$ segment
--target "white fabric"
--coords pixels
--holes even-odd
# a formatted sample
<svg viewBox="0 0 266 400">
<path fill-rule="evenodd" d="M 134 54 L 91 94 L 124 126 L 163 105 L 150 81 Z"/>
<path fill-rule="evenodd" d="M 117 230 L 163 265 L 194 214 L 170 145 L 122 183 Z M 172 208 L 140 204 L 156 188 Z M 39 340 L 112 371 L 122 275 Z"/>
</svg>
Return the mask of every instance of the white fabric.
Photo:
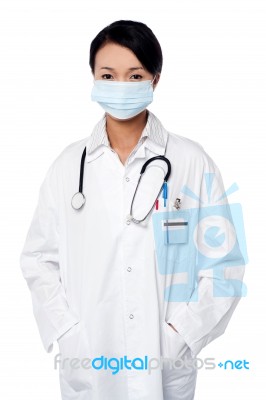
<svg viewBox="0 0 266 400">
<path fill-rule="evenodd" d="M 155 115 L 149 112 L 147 124 L 137 145 L 124 166 L 109 143 L 105 129 L 105 116 L 99 122 L 90 136 L 66 147 L 51 165 L 40 188 L 39 199 L 21 254 L 21 268 L 32 295 L 33 309 L 44 348 L 48 352 L 52 351 L 54 342 L 58 341 L 61 357 L 78 358 L 112 357 L 119 358 L 126 356 L 130 359 L 140 358 L 187 357 L 192 360 L 206 344 L 223 333 L 240 297 L 214 298 L 212 294 L 212 270 L 201 270 L 199 285 L 200 299 L 196 302 L 167 302 L 164 298 L 164 290 L 173 281 L 184 280 L 185 275 L 175 276 L 159 274 L 156 258 L 151 214 L 142 224 L 136 224 L 128 219 L 132 197 L 137 183 L 142 165 L 149 158 L 163 153 L 171 161 L 172 172 L 168 182 L 168 196 L 167 207 L 163 208 L 163 198 L 159 197 L 159 210 L 153 209 L 152 213 L 174 210 L 173 205 L 176 198 L 181 198 L 181 209 L 200 206 L 197 201 L 181 193 L 182 186 L 187 184 L 200 199 L 207 193 L 202 175 L 206 172 L 216 172 L 214 191 L 218 194 L 224 191 L 222 180 L 218 168 L 198 143 L 166 131 Z M 167 367 L 154 369 L 150 374 L 146 370 L 124 369 L 113 375 L 111 369 L 73 369 L 66 364 L 59 369 L 62 400 L 190 400 L 194 398 L 196 372 L 187 369 L 171 370 Z M 137 219 L 145 215 L 155 199 L 151 200 L 158 188 L 149 191 L 149 180 L 162 179 L 163 162 L 159 162 L 160 168 L 150 168 L 139 188 L 134 207 Z M 74 210 L 71 205 L 72 196 L 78 189 L 81 155 L 86 144 L 87 150 L 85 161 L 83 192 L 87 201 L 81 210 Z M 172 323 L 178 333 L 167 324 Z M 243 273 L 240 268 L 239 280 Z"/>
</svg>

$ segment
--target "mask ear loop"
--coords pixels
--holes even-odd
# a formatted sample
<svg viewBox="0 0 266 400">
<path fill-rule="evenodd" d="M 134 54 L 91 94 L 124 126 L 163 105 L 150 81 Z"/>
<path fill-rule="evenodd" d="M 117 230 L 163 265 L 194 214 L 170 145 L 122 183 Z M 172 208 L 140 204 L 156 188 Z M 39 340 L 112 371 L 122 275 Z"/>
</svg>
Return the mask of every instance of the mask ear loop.
<svg viewBox="0 0 266 400">
<path fill-rule="evenodd" d="M 153 79 L 150 84 L 152 85 L 156 77 L 156 73 Z"/>
</svg>

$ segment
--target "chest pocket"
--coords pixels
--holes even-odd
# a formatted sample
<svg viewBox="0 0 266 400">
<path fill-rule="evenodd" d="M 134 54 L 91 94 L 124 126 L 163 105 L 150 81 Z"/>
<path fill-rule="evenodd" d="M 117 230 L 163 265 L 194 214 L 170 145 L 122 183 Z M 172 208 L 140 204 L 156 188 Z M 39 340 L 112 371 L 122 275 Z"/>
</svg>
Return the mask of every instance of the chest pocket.
<svg viewBox="0 0 266 400">
<path fill-rule="evenodd" d="M 168 245 L 173 244 L 183 243 L 187 243 L 188 239 L 188 222 L 186 218 L 178 216 L 179 217 L 173 218 L 168 218 L 162 221 L 162 227 L 164 234 L 164 244 Z"/>
<path fill-rule="evenodd" d="M 156 212 L 152 215 L 155 250 L 159 272 L 162 274 L 171 274 L 181 272 L 187 272 L 189 261 L 189 255 L 191 243 L 190 236 L 190 215 L 189 210 L 178 210 L 174 211 Z"/>
</svg>

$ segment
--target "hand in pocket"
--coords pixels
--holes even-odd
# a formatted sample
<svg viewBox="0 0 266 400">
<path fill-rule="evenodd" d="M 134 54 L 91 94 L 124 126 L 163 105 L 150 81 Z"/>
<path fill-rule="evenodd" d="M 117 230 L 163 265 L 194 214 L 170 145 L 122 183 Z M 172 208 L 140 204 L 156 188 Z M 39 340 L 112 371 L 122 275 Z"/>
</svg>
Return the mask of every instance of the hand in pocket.
<svg viewBox="0 0 266 400">
<path fill-rule="evenodd" d="M 60 359 L 60 373 L 73 389 L 79 391 L 91 387 L 91 367 L 89 341 L 86 326 L 83 322 L 79 322 L 57 339 L 61 356 Z"/>
<path fill-rule="evenodd" d="M 174 360 L 178 358 L 181 358 L 189 347 L 181 335 L 171 326 L 165 321 L 164 320 L 163 329 L 163 343 L 162 356 L 166 358 L 169 358 Z"/>
</svg>

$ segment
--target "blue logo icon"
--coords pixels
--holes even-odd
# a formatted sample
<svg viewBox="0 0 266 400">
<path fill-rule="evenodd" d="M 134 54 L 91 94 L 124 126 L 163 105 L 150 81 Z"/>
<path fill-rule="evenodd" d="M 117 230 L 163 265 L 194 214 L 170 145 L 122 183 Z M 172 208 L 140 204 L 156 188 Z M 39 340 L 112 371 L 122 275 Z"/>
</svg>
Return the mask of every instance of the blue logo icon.
<svg viewBox="0 0 266 400">
<path fill-rule="evenodd" d="M 165 275 L 169 274 L 174 275 L 187 273 L 187 283 L 173 283 L 165 289 L 165 300 L 174 302 L 185 301 L 198 301 L 197 289 L 200 270 L 212 270 L 214 297 L 241 297 L 246 295 L 246 287 L 241 280 L 225 279 L 225 266 L 230 268 L 245 265 L 248 261 L 241 204 L 227 204 L 226 195 L 232 193 L 239 188 L 234 183 L 228 190 L 216 199 L 212 199 L 212 186 L 215 178 L 214 174 L 205 174 L 206 189 L 208 200 L 207 205 L 194 193 L 187 186 L 183 187 L 182 192 L 197 201 L 200 205 L 196 208 L 175 210 L 171 211 L 155 212 L 152 216 L 158 269 L 160 274 Z"/>
</svg>

